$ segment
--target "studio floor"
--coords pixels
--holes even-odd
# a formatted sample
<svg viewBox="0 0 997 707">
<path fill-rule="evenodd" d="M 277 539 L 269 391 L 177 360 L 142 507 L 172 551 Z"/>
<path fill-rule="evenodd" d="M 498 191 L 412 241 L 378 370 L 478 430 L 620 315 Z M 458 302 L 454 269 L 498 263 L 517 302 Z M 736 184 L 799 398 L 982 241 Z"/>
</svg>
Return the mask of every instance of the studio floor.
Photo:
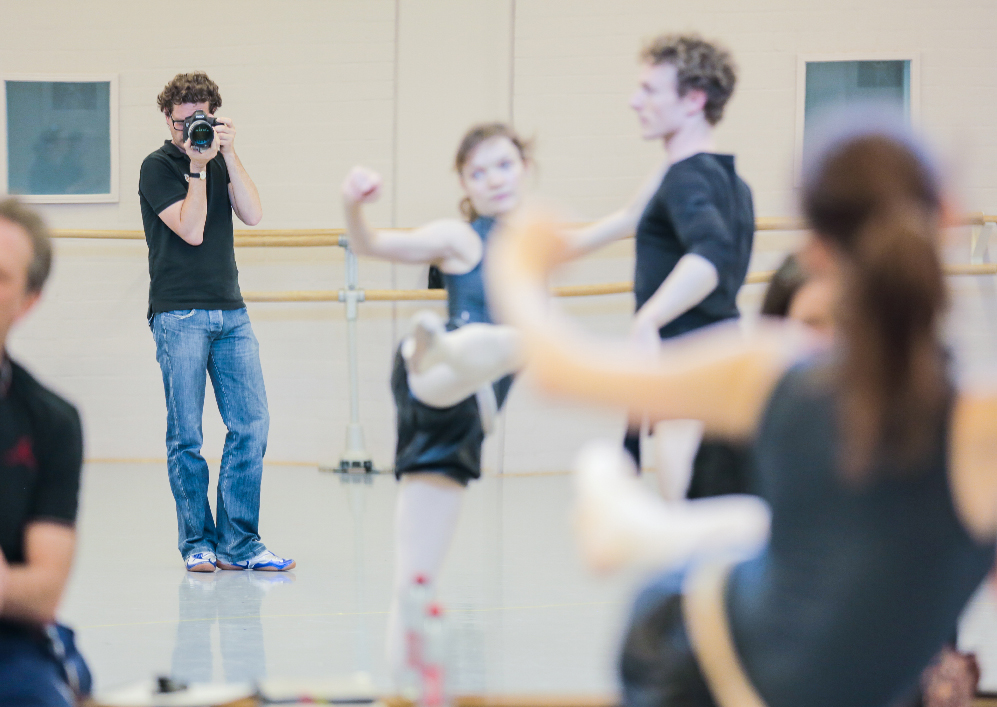
<svg viewBox="0 0 997 707">
<path fill-rule="evenodd" d="M 268 466 L 264 474 L 261 533 L 269 548 L 297 560 L 297 569 L 287 573 L 246 572 L 186 573 L 177 550 L 175 511 L 163 464 L 89 464 L 85 467 L 76 566 L 60 615 L 75 627 L 100 691 L 163 674 L 189 681 L 243 681 L 261 678 L 321 678 L 366 672 L 380 689 L 390 686 L 383 650 L 393 558 L 392 521 L 397 486 L 393 476 L 379 475 L 354 480 L 304 467 Z M 463 692 L 547 692 L 608 693 L 614 689 L 614 653 L 629 597 L 639 577 L 593 578 L 580 566 L 570 531 L 570 479 L 568 475 L 488 477 L 468 488 L 457 533 L 438 589 L 448 616 L 454 688 Z"/>
<path fill-rule="evenodd" d="M 150 464 L 88 464 L 85 471 L 75 569 L 60 615 L 74 626 L 101 691 L 162 674 L 187 681 L 249 681 L 265 677 L 313 679 L 367 673 L 380 690 L 390 687 L 383 651 L 393 557 L 392 520 L 397 483 L 384 474 L 353 480 L 307 467 L 267 466 L 264 476 L 261 533 L 270 549 L 296 559 L 299 567 L 288 573 L 240 572 L 186 573 L 175 547 L 175 514 L 164 465 Z M 439 585 L 439 596 L 448 613 L 453 688 L 460 692 L 611 693 L 615 688 L 614 655 L 629 599 L 642 578 L 635 575 L 595 578 L 582 569 L 570 531 L 571 478 L 566 475 L 488 477 L 468 488 L 456 538 Z M 959 642 L 978 652 L 984 671 L 983 688 L 997 691 L 997 607 L 992 589 L 984 588 L 964 619 Z"/>
</svg>

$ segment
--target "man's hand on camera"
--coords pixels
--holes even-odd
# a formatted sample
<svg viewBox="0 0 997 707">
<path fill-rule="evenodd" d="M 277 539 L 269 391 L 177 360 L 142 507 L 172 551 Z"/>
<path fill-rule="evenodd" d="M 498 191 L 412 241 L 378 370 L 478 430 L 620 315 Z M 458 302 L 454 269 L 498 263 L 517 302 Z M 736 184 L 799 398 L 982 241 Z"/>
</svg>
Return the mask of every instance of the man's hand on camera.
<svg viewBox="0 0 997 707">
<path fill-rule="evenodd" d="M 210 146 L 203 151 L 199 151 L 192 146 L 189 139 L 184 144 L 184 150 L 190 160 L 190 173 L 198 173 L 205 170 L 208 162 L 218 154 L 219 148 L 219 138 L 216 130 L 215 138 Z"/>
<path fill-rule="evenodd" d="M 228 155 L 234 151 L 234 141 L 236 133 L 232 119 L 215 116 L 215 120 L 218 121 L 214 127 L 215 131 L 215 142 L 218 143 L 220 151 L 223 155 Z"/>
</svg>

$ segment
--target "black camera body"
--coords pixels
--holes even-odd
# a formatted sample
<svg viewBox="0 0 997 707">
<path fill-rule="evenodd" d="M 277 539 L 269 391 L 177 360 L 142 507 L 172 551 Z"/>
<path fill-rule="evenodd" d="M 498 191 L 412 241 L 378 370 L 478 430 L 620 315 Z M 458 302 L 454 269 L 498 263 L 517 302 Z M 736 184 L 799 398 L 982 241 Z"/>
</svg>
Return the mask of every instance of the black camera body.
<svg viewBox="0 0 997 707">
<path fill-rule="evenodd" d="M 199 152 L 209 148 L 213 142 L 215 133 L 214 128 L 219 122 L 214 117 L 208 116 L 202 111 L 199 110 L 184 119 L 183 137 L 185 142 L 189 139 L 192 148 Z"/>
</svg>

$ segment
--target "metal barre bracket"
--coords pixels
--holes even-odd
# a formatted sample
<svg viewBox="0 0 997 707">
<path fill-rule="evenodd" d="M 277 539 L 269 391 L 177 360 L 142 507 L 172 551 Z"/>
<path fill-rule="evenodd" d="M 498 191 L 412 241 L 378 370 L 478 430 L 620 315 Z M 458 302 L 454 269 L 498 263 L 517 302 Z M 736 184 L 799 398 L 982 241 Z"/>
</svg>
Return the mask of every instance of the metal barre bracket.
<svg viewBox="0 0 997 707">
<path fill-rule="evenodd" d="M 350 395 L 350 421 L 346 428 L 345 448 L 340 458 L 338 466 L 320 465 L 319 470 L 350 474 L 367 474 L 376 473 L 372 460 L 366 449 L 363 430 L 359 420 L 359 393 L 357 336 L 356 325 L 359 311 L 358 303 L 365 300 L 364 291 L 359 288 L 358 260 L 355 254 L 349 247 L 349 240 L 344 236 L 340 236 L 338 242 L 345 252 L 345 287 L 339 290 L 338 300 L 346 304 L 348 368 Z"/>
</svg>

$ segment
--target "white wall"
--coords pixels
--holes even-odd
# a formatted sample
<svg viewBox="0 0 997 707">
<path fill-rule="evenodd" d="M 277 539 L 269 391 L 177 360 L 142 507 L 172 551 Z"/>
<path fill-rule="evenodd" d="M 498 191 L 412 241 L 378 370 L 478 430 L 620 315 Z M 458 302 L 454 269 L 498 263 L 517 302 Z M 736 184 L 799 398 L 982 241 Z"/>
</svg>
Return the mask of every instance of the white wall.
<svg viewBox="0 0 997 707">
<path fill-rule="evenodd" d="M 452 170 L 453 152 L 464 129 L 474 120 L 513 119 L 522 132 L 537 139 L 536 189 L 578 218 L 591 219 L 621 205 L 661 155 L 660 146 L 641 142 L 626 103 L 635 81 L 636 50 L 658 31 L 695 29 L 729 44 L 741 68 L 739 87 L 718 134 L 722 148 L 737 153 L 739 168 L 754 190 L 758 215 L 789 215 L 794 197 L 790 175 L 795 139 L 796 73 L 799 54 L 917 52 L 921 60 L 921 113 L 924 125 L 952 158 L 950 168 L 965 210 L 997 211 L 997 67 L 988 48 L 997 26 L 993 4 L 964 0 L 945 2 L 770 0 L 616 0 L 290 0 L 280 3 L 247 0 L 226 5 L 220 21 L 202 30 L 186 20 L 184 6 L 93 0 L 87 3 L 0 0 L 0 73 L 117 73 L 120 78 L 121 201 L 116 204 L 43 206 L 44 215 L 57 228 L 141 229 L 137 192 L 138 165 L 167 135 L 154 98 L 175 72 L 204 68 L 222 88 L 223 109 L 238 128 L 237 149 L 260 189 L 266 214 L 260 228 L 341 227 L 338 185 L 351 165 L 362 162 L 384 173 L 385 197 L 368 212 L 377 225 L 409 226 L 453 213 L 460 194 Z M 42 377 L 77 403 L 84 413 L 90 458 L 164 458 L 165 408 L 154 346 L 144 320 L 148 282 L 144 243 L 59 241 L 54 277 L 39 310 L 17 332 L 10 348 Z M 338 304 L 250 304 L 261 351 L 271 410 L 270 460 L 307 463 L 337 458 L 347 417 L 343 308 Z M 510 398 L 504 431 L 488 442 L 486 467 L 518 471 L 563 470 L 581 441 L 595 434 L 617 435 L 621 425 L 619 414 L 548 401 L 522 380 Z M 390 467 L 393 448 L 393 409 L 386 381 L 393 347 L 418 305 L 362 304 L 360 329 L 362 420 L 376 464 Z M 342 253 L 332 249 L 240 249 L 237 254 L 243 290 L 334 289 L 342 284 Z M 986 361 L 997 351 L 997 319 L 989 286 L 965 279 L 958 284 L 953 336 L 968 343 L 971 361 Z M 567 308 L 593 330 L 624 333 L 633 303 L 628 295 L 572 301 Z M 591 282 L 630 279 L 632 245 L 624 242 L 570 268 L 562 281 Z M 421 287 L 425 270 L 364 261 L 360 280 L 370 287 Z M 224 432 L 208 396 L 205 455 L 218 457 Z M 765 237 L 757 254 L 756 267 L 769 267 L 793 239 Z M 950 257 L 966 259 L 964 232 Z M 743 292 L 748 308 L 759 298 L 756 286 Z"/>
</svg>

